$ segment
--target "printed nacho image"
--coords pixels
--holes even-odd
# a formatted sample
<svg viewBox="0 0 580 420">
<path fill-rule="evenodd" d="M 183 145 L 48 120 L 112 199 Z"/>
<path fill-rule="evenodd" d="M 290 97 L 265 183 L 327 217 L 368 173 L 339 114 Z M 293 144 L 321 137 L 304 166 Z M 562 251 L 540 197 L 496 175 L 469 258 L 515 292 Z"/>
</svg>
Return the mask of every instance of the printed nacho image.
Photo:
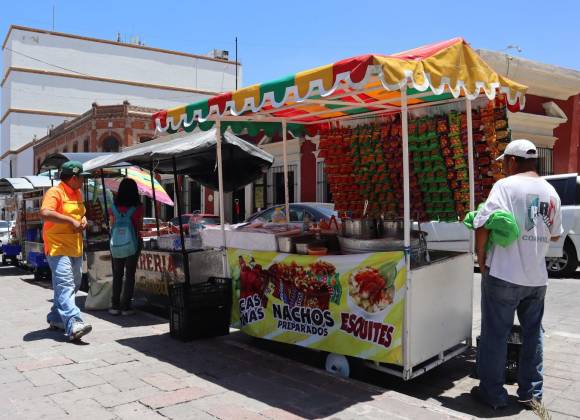
<svg viewBox="0 0 580 420">
<path fill-rule="evenodd" d="M 247 334 L 266 339 L 393 364 L 402 364 L 401 340 L 404 305 L 405 266 L 403 252 L 382 252 L 366 254 L 333 256 L 304 256 L 279 253 L 228 249 L 230 272 L 234 287 L 233 325 L 239 327 Z"/>
</svg>

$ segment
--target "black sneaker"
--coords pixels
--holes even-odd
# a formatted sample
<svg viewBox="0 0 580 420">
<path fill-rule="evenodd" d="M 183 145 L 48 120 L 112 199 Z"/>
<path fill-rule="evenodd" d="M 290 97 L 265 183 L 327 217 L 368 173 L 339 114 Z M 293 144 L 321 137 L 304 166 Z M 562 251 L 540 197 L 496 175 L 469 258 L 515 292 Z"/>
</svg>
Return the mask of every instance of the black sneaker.
<svg viewBox="0 0 580 420">
<path fill-rule="evenodd" d="M 492 404 L 486 400 L 481 390 L 478 386 L 476 386 L 472 388 L 470 393 L 473 398 L 480 403 L 495 410 L 499 410 L 503 409 L 507 407 L 507 402 L 502 403 Z"/>
</svg>

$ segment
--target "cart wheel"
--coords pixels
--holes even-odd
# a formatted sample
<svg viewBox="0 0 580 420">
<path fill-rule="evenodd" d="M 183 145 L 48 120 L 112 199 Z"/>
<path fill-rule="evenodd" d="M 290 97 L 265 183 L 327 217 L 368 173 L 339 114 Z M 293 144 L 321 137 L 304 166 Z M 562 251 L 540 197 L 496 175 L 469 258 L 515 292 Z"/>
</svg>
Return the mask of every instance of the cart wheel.
<svg viewBox="0 0 580 420">
<path fill-rule="evenodd" d="M 35 282 L 39 282 L 42 278 L 40 273 L 39 270 L 34 270 L 34 280 Z"/>
<path fill-rule="evenodd" d="M 3 255 L 2 256 L 2 265 L 5 266 L 7 265 L 6 257 Z"/>
<path fill-rule="evenodd" d="M 346 356 L 333 353 L 329 353 L 326 358 L 325 367 L 326 371 L 333 374 L 346 378 L 350 377 L 350 367 L 348 358 Z"/>
</svg>

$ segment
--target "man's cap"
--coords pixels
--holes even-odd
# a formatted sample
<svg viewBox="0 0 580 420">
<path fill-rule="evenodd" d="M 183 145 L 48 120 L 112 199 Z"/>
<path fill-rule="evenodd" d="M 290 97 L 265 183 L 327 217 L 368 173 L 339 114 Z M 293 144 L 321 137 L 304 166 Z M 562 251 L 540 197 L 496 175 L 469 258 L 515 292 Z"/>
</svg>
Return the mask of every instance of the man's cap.
<svg viewBox="0 0 580 420">
<path fill-rule="evenodd" d="M 510 142 L 505 149 L 503 154 L 495 160 L 503 160 L 507 156 L 514 156 L 523 158 L 527 159 L 538 158 L 538 154 L 536 146 L 529 140 L 525 139 L 518 139 Z"/>
<path fill-rule="evenodd" d="M 81 162 L 77 161 L 68 161 L 61 165 L 60 172 L 61 176 L 64 175 L 68 175 L 75 176 L 73 175 L 82 176 L 87 176 L 91 174 L 88 172 L 83 172 L 83 166 Z"/>
</svg>

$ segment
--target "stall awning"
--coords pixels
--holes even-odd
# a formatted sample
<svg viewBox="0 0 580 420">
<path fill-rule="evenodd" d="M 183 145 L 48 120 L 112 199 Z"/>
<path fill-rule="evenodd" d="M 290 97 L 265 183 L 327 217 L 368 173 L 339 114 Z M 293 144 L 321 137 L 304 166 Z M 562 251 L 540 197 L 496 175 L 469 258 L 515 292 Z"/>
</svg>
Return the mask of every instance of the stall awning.
<svg viewBox="0 0 580 420">
<path fill-rule="evenodd" d="M 57 153 L 47 156 L 41 164 L 40 167 L 41 171 L 52 169 L 60 169 L 62 164 L 68 161 L 78 161 L 82 163 L 86 162 L 97 157 L 112 155 L 108 152 L 102 152 L 86 153 L 82 152 L 80 153 Z M 129 165 L 119 162 L 120 163 L 114 166 L 129 166 Z"/>
<path fill-rule="evenodd" d="M 123 161 L 143 168 L 152 169 L 160 173 L 174 173 L 173 164 L 174 158 L 178 174 L 185 174 L 202 184 L 213 189 L 218 189 L 218 177 L 216 159 L 216 129 L 207 132 L 179 133 L 125 149 L 121 152 L 97 157 L 84 163 L 84 171 L 90 171 L 110 167 Z M 222 142 L 222 150 L 224 173 L 224 191 L 230 191 L 250 183 L 267 170 L 272 164 L 274 159 L 272 155 L 226 131 L 223 135 Z"/>
<path fill-rule="evenodd" d="M 455 38 L 450 40 L 391 55 L 370 54 L 351 58 L 291 75 L 284 78 L 222 94 L 194 103 L 159 112 L 152 115 L 158 130 L 173 132 L 182 128 L 188 132 L 199 126 L 204 131 L 213 126 L 213 120 L 219 118 L 224 120 L 221 126 L 230 126 L 236 133 L 245 128 L 275 127 L 277 122 L 286 121 L 291 131 L 293 123 L 301 126 L 325 123 L 337 119 L 381 112 L 398 111 L 400 107 L 400 88 L 408 83 L 409 106 L 450 100 L 463 96 L 474 99 L 483 93 L 490 99 L 494 99 L 498 91 L 503 94 L 512 109 L 517 110 L 524 105 L 526 86 L 507 79 L 496 72 L 461 38 Z"/>
<path fill-rule="evenodd" d="M 48 176 L 44 176 L 38 175 L 40 176 L 25 176 L 24 178 L 29 181 L 32 185 L 34 189 L 41 188 L 49 188 L 54 185 L 57 185 L 59 181 L 51 180 Z"/>
<path fill-rule="evenodd" d="M 30 182 L 25 178 L 0 178 L 0 194 L 11 194 L 17 192 L 29 191 L 34 189 L 34 187 L 31 182 Z"/>
</svg>

